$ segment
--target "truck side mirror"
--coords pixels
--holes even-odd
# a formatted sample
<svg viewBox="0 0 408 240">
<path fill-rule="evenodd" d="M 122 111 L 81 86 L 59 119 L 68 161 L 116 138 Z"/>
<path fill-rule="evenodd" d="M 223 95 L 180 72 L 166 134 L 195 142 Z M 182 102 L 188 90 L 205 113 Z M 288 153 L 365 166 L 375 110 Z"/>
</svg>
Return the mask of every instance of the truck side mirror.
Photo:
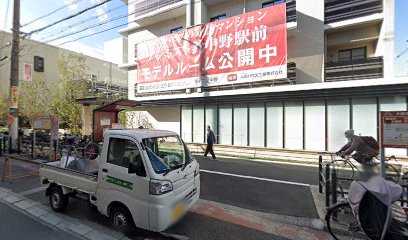
<svg viewBox="0 0 408 240">
<path fill-rule="evenodd" d="M 128 173 L 131 174 L 136 173 L 137 176 L 146 177 L 146 172 L 144 167 L 143 162 L 139 154 L 136 158 L 136 161 L 131 162 L 129 165 L 128 169 Z"/>
</svg>

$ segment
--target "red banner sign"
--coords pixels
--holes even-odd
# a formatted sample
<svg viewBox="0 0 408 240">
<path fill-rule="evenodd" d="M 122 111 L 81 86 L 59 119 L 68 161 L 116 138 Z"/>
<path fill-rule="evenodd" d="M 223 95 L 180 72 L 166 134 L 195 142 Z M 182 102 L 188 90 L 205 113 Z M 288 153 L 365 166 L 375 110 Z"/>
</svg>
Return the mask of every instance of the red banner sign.
<svg viewBox="0 0 408 240">
<path fill-rule="evenodd" d="M 144 92 L 150 92 L 229 84 L 286 78 L 287 71 L 286 66 L 287 61 L 286 4 L 281 4 L 262 9 L 222 20 L 189 28 L 183 31 L 164 36 L 136 44 L 136 56 L 138 80 L 135 90 L 139 93 Z"/>
</svg>

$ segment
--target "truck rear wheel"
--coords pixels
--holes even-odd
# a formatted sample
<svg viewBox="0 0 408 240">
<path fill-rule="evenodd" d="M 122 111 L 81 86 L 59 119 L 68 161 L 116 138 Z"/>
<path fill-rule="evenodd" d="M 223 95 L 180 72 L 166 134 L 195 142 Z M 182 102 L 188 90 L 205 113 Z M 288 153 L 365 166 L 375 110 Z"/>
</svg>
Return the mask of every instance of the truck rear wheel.
<svg viewBox="0 0 408 240">
<path fill-rule="evenodd" d="M 127 209 L 121 206 L 117 206 L 112 209 L 112 211 L 110 215 L 113 226 L 118 230 L 124 233 L 129 233 L 132 229 L 134 225 L 133 222 L 131 215 Z"/>
<path fill-rule="evenodd" d="M 68 204 L 68 196 L 63 194 L 62 189 L 59 187 L 53 187 L 50 192 L 49 199 L 51 208 L 56 212 L 63 212 L 66 208 Z"/>
</svg>

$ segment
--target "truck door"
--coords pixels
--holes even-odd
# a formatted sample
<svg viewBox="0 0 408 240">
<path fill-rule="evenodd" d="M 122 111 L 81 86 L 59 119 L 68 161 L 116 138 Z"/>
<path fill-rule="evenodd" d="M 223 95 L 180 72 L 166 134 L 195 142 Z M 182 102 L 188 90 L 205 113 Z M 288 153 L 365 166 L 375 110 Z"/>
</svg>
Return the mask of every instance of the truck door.
<svg viewBox="0 0 408 240">
<path fill-rule="evenodd" d="M 108 147 L 104 149 L 102 156 L 106 158 L 106 162 L 102 160 L 99 173 L 101 178 L 99 185 L 98 192 L 101 203 L 105 210 L 111 202 L 116 201 L 121 202 L 127 206 L 131 212 L 137 226 L 144 227 L 148 227 L 148 208 L 149 186 L 149 179 L 146 174 L 139 176 L 134 173 L 130 174 L 128 172 L 128 167 L 131 162 L 141 161 L 143 163 L 138 144 L 131 137 L 109 135 L 109 139 L 104 140 L 109 141 Z"/>
</svg>

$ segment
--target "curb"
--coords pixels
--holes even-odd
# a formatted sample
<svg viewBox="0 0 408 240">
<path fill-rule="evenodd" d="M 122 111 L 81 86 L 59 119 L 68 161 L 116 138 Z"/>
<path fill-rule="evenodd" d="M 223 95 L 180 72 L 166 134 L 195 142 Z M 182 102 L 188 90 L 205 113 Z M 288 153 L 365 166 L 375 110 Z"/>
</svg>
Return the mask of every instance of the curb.
<svg viewBox="0 0 408 240">
<path fill-rule="evenodd" d="M 88 226 L 81 223 L 74 223 L 68 220 L 67 217 L 62 214 L 59 214 L 47 209 L 41 203 L 37 202 L 13 192 L 10 189 L 0 188 L 0 202 L 1 202 L 22 213 L 32 219 L 42 224 L 55 230 L 59 230 L 79 238 L 86 240 L 129 240 L 126 236 L 121 233 L 115 232 L 116 237 L 103 232 Z"/>
</svg>

